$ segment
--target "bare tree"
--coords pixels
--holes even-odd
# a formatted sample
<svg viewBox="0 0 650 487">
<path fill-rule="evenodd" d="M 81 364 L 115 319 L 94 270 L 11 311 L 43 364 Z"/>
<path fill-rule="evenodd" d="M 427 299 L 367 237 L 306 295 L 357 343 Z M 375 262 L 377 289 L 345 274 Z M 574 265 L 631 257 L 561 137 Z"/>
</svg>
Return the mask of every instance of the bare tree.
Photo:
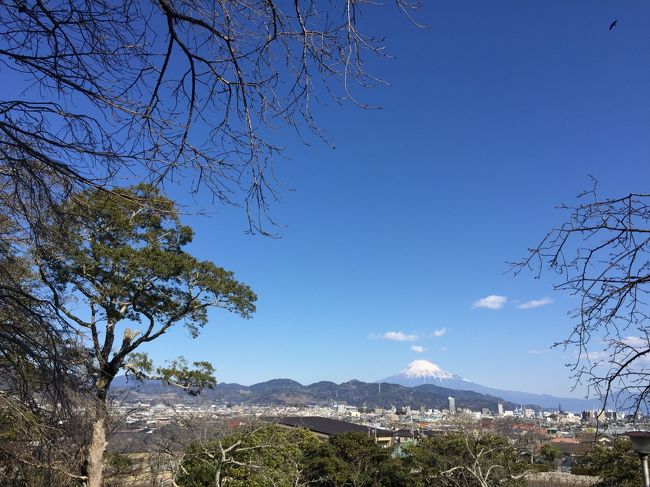
<svg viewBox="0 0 650 487">
<path fill-rule="evenodd" d="M 602 399 L 604 408 L 609 405 L 647 411 L 650 388 L 650 327 L 647 297 L 650 286 L 650 194 L 633 193 L 617 198 L 600 198 L 595 181 L 592 189 L 581 194 L 576 205 L 561 205 L 568 215 L 566 222 L 550 231 L 525 259 L 515 264 L 515 272 L 519 273 L 524 269 L 534 269 L 538 275 L 547 268 L 560 276 L 555 288 L 577 298 L 578 304 L 571 316 L 576 322 L 569 336 L 554 345 L 574 350 L 575 356 L 570 365 L 577 385 L 586 385 L 589 393 Z"/>
<path fill-rule="evenodd" d="M 78 412 L 84 405 L 82 392 L 85 387 L 85 367 L 87 356 L 79 341 L 41 292 L 40 286 L 31 272 L 27 261 L 15 251 L 12 239 L 0 239 L 0 358 L 0 471 L 6 485 L 63 485 L 78 478 L 77 466 L 85 443 L 84 430 L 80 427 L 85 420 Z"/>
<path fill-rule="evenodd" d="M 84 424 L 85 419 L 79 408 L 75 414 L 57 405 L 46 407 L 36 407 L 31 403 L 26 403 L 10 394 L 0 393 L 0 472 L 3 480 L 2 484 L 9 487 L 29 485 L 35 487 L 79 485 L 83 478 L 79 473 L 79 467 L 83 459 L 83 452 L 86 441 Z M 64 399 L 68 405 L 73 399 L 69 393 Z M 80 400 L 75 404 L 81 408 L 83 397 L 76 397 Z"/>
<path fill-rule="evenodd" d="M 328 92 L 337 101 L 347 100 L 366 108 L 355 96 L 356 88 L 383 82 L 366 71 L 364 61 L 366 53 L 383 54 L 382 39 L 361 31 L 362 12 L 374 2 L 353 0 L 330 2 L 315 0 L 284 2 L 273 0 L 192 0 L 147 2 L 96 0 L 15 0 L 0 3 L 0 64 L 20 88 L 0 101 L 0 187 L 9 192 L 22 185 L 29 191 L 42 191 L 47 198 L 59 198 L 75 186 L 109 188 L 120 178 L 136 176 L 158 184 L 176 178 L 188 178 L 194 192 L 203 185 L 221 202 L 245 205 L 252 230 L 261 231 L 269 202 L 276 197 L 268 172 L 271 161 L 282 148 L 272 141 L 272 133 L 283 127 L 307 128 L 322 136 L 310 110 L 319 93 Z M 417 5 L 405 0 L 390 1 L 408 15 Z"/>
</svg>

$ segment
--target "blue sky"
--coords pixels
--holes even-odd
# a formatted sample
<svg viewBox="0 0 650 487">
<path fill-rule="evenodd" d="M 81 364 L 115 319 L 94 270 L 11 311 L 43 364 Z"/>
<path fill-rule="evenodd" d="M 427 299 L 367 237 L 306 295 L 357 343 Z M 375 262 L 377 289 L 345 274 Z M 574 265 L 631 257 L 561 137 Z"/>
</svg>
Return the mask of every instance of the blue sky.
<svg viewBox="0 0 650 487">
<path fill-rule="evenodd" d="M 575 298 L 553 291 L 553 275 L 512 277 L 507 262 L 521 257 L 564 217 L 556 207 L 590 186 L 592 174 L 605 195 L 647 190 L 650 122 L 650 3 L 645 1 L 427 1 L 416 19 L 429 28 L 417 29 L 391 8 L 371 7 L 364 24 L 384 36 L 392 59 L 370 60 L 367 68 L 391 82 L 391 86 L 358 93 L 363 100 L 383 107 L 378 111 L 330 102 L 316 108 L 316 115 L 336 149 L 308 136 L 308 146 L 289 134 L 277 134 L 286 150 L 275 171 L 284 188 L 281 202 L 272 209 L 280 239 L 248 235 L 244 211 L 212 206 L 206 193 L 190 200 L 185 186 L 167 186 L 169 193 L 190 210 L 207 210 L 208 216 L 188 216 L 185 221 L 197 230 L 191 252 L 236 272 L 238 278 L 252 286 L 259 296 L 257 314 L 247 322 L 216 309 L 199 339 L 192 340 L 183 329 L 173 330 L 146 349 L 158 363 L 178 355 L 214 363 L 219 381 L 248 384 L 283 376 L 307 383 L 323 380 L 344 381 L 354 378 L 371 381 L 393 375 L 415 359 L 428 359 L 453 372 L 490 387 L 571 395 L 570 371 L 563 365 L 573 359 L 573 351 L 549 350 L 550 345 L 568 335 L 573 323 L 566 313 L 576 306 Z M 507 297 L 498 310 L 476 305 L 487 296 Z M 387 332 L 400 333 L 413 341 L 381 339 Z M 534 300 L 547 303 L 524 310 L 517 306 Z M 619 20 L 615 30 L 607 30 L 614 18 Z"/>
<path fill-rule="evenodd" d="M 506 262 L 520 257 L 554 225 L 564 221 L 557 204 L 570 201 L 596 177 L 604 194 L 647 190 L 650 116 L 650 3 L 641 1 L 521 2 L 448 1 L 426 3 L 418 18 L 430 28 L 416 29 L 390 9 L 377 9 L 366 21 L 385 36 L 393 59 L 371 62 L 369 67 L 392 82 L 392 86 L 362 93 L 363 98 L 384 108 L 365 111 L 332 103 L 317 108 L 317 117 L 337 148 L 312 140 L 308 146 L 287 137 L 286 160 L 278 161 L 277 174 L 287 189 L 272 215 L 281 223 L 279 240 L 246 235 L 244 214 L 235 209 L 211 208 L 211 216 L 186 219 L 197 229 L 192 252 L 232 270 L 259 293 L 258 313 L 247 322 L 217 311 L 199 339 L 193 341 L 178 329 L 148 348 L 158 361 L 178 354 L 214 362 L 219 381 L 249 383 L 286 376 L 307 384 L 319 380 L 376 380 L 398 372 L 414 359 L 423 358 L 486 386 L 569 395 L 572 383 L 565 364 L 573 359 L 573 351 L 549 350 L 552 343 L 567 336 L 573 323 L 567 314 L 576 304 L 575 298 L 553 291 L 550 273 L 536 281 L 531 274 L 513 277 Z M 477 301 L 491 295 L 508 297 L 500 310 L 474 306 Z M 389 331 L 418 336 L 413 342 L 378 339 Z M 516 305 L 533 300 L 549 300 L 549 304 L 521 310 Z M 169 188 L 181 201 L 183 188 Z M 616 18 L 619 25 L 610 33 L 608 24 Z M 411 346 L 421 346 L 427 351 L 414 353 Z"/>
</svg>

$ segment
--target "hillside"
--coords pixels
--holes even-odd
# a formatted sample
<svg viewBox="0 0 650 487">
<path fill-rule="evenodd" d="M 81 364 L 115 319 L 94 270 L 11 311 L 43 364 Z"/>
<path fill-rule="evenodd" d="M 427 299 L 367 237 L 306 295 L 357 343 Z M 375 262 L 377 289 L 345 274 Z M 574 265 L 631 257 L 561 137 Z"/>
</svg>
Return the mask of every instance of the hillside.
<svg viewBox="0 0 650 487">
<path fill-rule="evenodd" d="M 217 385 L 214 389 L 205 391 L 196 398 L 186 396 L 182 391 L 158 381 L 145 381 L 141 383 L 127 382 L 124 377 L 117 377 L 113 385 L 112 392 L 118 393 L 130 402 L 164 400 L 173 400 L 181 402 L 202 402 L 207 401 L 223 403 L 274 405 L 307 405 L 311 404 L 324 405 L 335 403 L 342 403 L 354 406 L 379 407 L 385 408 L 407 406 L 414 408 L 424 407 L 441 409 L 448 408 L 448 396 L 454 396 L 457 407 L 478 410 L 485 408 L 496 411 L 498 402 L 502 402 L 507 410 L 517 406 L 498 397 L 470 391 L 460 391 L 429 384 L 412 387 L 386 383 L 378 384 L 354 380 L 338 384 L 326 381 L 305 385 L 289 379 L 276 379 L 248 386 L 226 383 Z"/>
</svg>

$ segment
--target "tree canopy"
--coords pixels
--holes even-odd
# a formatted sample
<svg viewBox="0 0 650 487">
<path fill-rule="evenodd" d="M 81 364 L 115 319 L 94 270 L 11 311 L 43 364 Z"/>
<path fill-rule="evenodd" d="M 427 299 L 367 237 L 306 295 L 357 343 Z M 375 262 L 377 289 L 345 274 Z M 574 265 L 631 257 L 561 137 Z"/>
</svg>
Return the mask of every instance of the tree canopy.
<svg viewBox="0 0 650 487">
<path fill-rule="evenodd" d="M 297 487 L 309 485 L 306 474 L 307 454 L 321 442 L 309 431 L 298 429 L 288 429 L 272 425 L 264 425 L 259 427 L 243 428 L 222 438 L 193 443 L 186 452 L 179 468 L 178 483 L 186 487 L 205 487 L 226 485 L 237 487 L 293 486 Z"/>
<path fill-rule="evenodd" d="M 591 475 L 600 477 L 602 481 L 596 484 L 600 487 L 630 487 L 642 485 L 643 483 L 638 455 L 633 450 L 629 438 L 619 437 L 614 439 L 611 446 L 597 444 L 592 451 L 579 458 L 576 464 L 572 469 L 572 473 L 580 475 Z"/>
<path fill-rule="evenodd" d="M 98 374 L 98 389 L 104 389 L 99 383 L 114 376 L 124 363 L 127 357 L 141 345 L 156 339 L 174 325 L 183 324 L 194 338 L 207 322 L 207 310 L 211 307 L 219 307 L 247 318 L 254 312 L 256 296 L 249 287 L 236 281 L 232 273 L 208 261 L 200 261 L 182 249 L 192 241 L 193 231 L 180 223 L 174 204 L 151 186 L 142 185 L 112 193 L 93 191 L 82 193 L 69 203 L 66 213 L 70 218 L 67 225 L 53 230 L 59 233 L 58 244 L 35 248 L 36 262 L 41 278 L 51 292 L 57 310 L 70 326 L 88 334 Z M 78 311 L 81 304 L 87 306 L 83 314 Z M 123 324 L 121 340 L 118 336 L 119 326 Z"/>
<path fill-rule="evenodd" d="M 446 487 L 458 486 L 485 487 L 501 485 L 510 486 L 526 485 L 522 477 L 528 467 L 528 456 L 522 458 L 505 438 L 495 435 L 464 433 L 455 433 L 423 439 L 417 446 L 408 449 L 407 463 L 413 470 L 418 472 L 418 476 L 424 485 Z"/>
<path fill-rule="evenodd" d="M 223 485 L 258 485 L 334 487 L 414 487 L 422 486 L 467 487 L 525 486 L 524 473 L 533 469 L 527 457 L 523 458 L 511 447 L 507 439 L 497 436 L 466 433 L 452 433 L 425 439 L 402 448 L 399 455 L 395 449 L 379 447 L 373 438 L 361 433 L 349 433 L 334 435 L 327 440 L 319 440 L 306 431 L 285 429 L 269 425 L 256 428 L 244 427 L 225 437 L 194 443 L 184 452 L 177 477 L 178 484 L 190 487 L 219 487 Z"/>
<path fill-rule="evenodd" d="M 309 453 L 310 461 L 308 465 L 310 479 L 314 485 L 325 487 L 351 486 L 358 487 L 377 487 L 381 486 L 392 487 L 415 485 L 413 477 L 409 476 L 401 461 L 391 455 L 392 451 L 378 446 L 375 439 L 363 433 L 351 432 L 332 436 L 328 442 L 321 443 L 318 448 Z"/>
</svg>

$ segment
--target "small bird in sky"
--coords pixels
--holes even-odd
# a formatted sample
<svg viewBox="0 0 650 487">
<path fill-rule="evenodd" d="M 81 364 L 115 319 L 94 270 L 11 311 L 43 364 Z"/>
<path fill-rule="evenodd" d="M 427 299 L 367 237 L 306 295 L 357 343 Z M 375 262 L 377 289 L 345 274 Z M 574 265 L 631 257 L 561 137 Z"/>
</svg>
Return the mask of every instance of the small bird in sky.
<svg viewBox="0 0 650 487">
<path fill-rule="evenodd" d="M 615 20 L 610 24 L 609 28 L 610 32 L 617 24 L 618 20 Z"/>
</svg>

